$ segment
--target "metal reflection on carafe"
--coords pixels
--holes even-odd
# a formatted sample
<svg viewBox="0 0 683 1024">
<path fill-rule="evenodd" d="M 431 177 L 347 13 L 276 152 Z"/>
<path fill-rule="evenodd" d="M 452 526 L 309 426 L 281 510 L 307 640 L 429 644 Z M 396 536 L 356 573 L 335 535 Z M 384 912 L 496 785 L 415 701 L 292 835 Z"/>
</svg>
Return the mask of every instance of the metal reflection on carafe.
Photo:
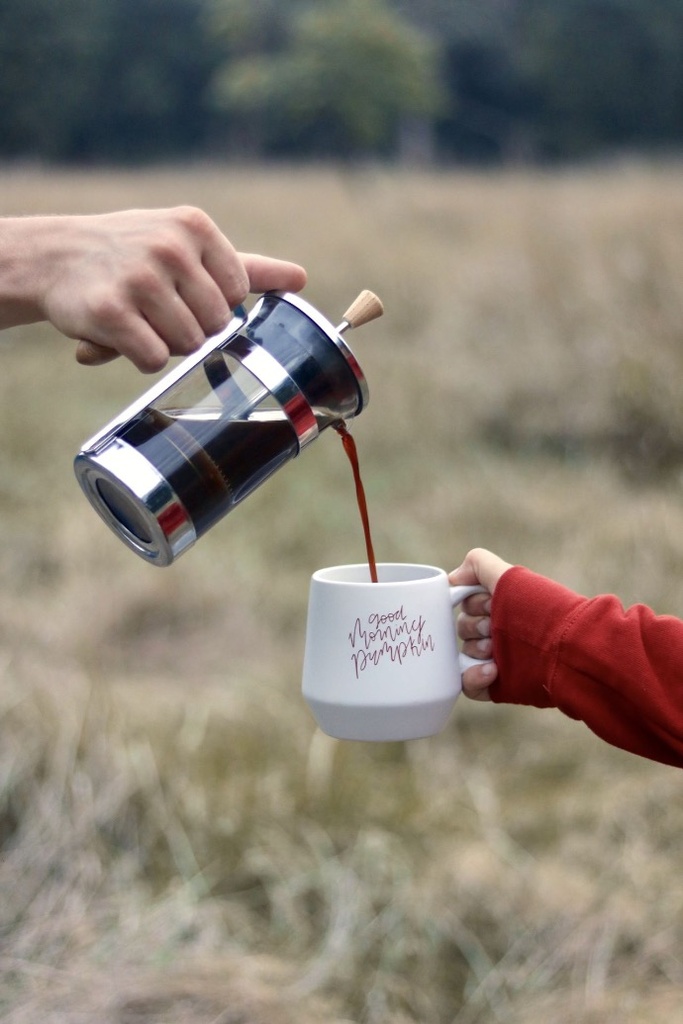
<svg viewBox="0 0 683 1024">
<path fill-rule="evenodd" d="M 369 401 L 365 376 L 341 333 L 382 313 L 381 303 L 369 292 L 362 293 L 337 328 L 297 294 L 274 292 L 263 295 L 249 314 L 233 319 L 225 331 L 209 339 L 199 351 L 181 363 L 83 446 L 75 461 L 75 472 L 83 491 L 101 517 L 129 548 L 152 564 L 166 567 L 285 463 L 295 457 L 329 425 L 358 415 Z"/>
</svg>

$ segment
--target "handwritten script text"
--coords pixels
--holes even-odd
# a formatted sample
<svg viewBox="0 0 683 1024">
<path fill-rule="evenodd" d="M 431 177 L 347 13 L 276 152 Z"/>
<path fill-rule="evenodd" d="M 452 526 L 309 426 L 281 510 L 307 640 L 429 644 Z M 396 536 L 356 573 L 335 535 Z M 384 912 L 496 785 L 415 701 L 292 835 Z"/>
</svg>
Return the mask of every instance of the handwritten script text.
<svg viewBox="0 0 683 1024">
<path fill-rule="evenodd" d="M 402 604 L 398 609 L 385 613 L 371 613 L 363 622 L 360 617 L 356 618 L 353 628 L 348 636 L 352 651 L 351 658 L 357 679 L 370 666 L 376 666 L 387 659 L 393 663 L 403 664 L 408 658 L 418 658 L 427 652 L 434 651 L 435 646 L 433 637 L 427 630 L 424 617 L 420 614 L 416 617 L 408 617 Z"/>
</svg>

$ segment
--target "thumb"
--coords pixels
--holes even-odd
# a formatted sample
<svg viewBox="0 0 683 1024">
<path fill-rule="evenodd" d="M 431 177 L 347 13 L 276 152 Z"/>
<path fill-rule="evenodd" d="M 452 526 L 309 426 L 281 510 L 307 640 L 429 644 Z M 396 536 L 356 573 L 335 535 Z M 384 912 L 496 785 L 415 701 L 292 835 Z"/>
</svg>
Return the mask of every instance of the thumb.
<svg viewBox="0 0 683 1024">
<path fill-rule="evenodd" d="M 299 265 L 292 262 L 250 253 L 239 253 L 249 278 L 249 292 L 263 292 L 271 290 L 280 290 L 298 292 L 305 286 L 307 278 L 305 269 Z"/>
<path fill-rule="evenodd" d="M 449 583 L 456 586 L 461 585 L 467 586 L 480 584 L 480 581 L 476 567 L 471 557 L 471 551 L 466 557 L 463 563 L 449 574 Z"/>
<path fill-rule="evenodd" d="M 493 594 L 499 579 L 512 566 L 498 556 L 483 548 L 475 548 L 470 551 L 461 565 L 449 575 L 449 580 L 452 585 L 467 585 L 480 584 Z"/>
</svg>

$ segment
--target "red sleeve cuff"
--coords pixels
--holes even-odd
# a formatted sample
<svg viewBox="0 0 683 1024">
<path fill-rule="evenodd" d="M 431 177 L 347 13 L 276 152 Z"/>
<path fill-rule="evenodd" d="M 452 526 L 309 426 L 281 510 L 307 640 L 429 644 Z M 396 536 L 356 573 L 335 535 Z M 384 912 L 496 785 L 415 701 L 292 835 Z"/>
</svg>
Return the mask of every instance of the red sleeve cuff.
<svg viewBox="0 0 683 1024">
<path fill-rule="evenodd" d="M 493 655 L 498 667 L 498 677 L 489 690 L 494 702 L 522 704 L 540 707 L 556 707 L 551 685 L 556 666 L 560 642 L 568 621 L 587 600 L 561 585 L 520 566 L 515 566 L 506 572 L 498 582 L 492 601 L 491 623 L 494 650 Z"/>
</svg>

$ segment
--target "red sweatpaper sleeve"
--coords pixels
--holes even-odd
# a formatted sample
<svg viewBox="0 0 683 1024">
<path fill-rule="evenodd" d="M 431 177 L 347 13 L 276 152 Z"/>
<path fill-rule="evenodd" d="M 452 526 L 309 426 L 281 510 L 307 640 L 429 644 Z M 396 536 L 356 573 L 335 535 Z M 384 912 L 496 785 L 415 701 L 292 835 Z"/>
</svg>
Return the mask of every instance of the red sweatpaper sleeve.
<svg viewBox="0 0 683 1024">
<path fill-rule="evenodd" d="M 659 616 L 641 604 L 625 610 L 616 597 L 607 594 L 589 600 L 556 583 L 518 566 L 505 573 L 497 585 L 492 603 L 492 632 L 499 677 L 490 689 L 493 701 L 558 708 L 571 717 L 580 720 L 608 743 L 660 762 L 683 767 L 683 621 L 671 616 Z"/>
</svg>

